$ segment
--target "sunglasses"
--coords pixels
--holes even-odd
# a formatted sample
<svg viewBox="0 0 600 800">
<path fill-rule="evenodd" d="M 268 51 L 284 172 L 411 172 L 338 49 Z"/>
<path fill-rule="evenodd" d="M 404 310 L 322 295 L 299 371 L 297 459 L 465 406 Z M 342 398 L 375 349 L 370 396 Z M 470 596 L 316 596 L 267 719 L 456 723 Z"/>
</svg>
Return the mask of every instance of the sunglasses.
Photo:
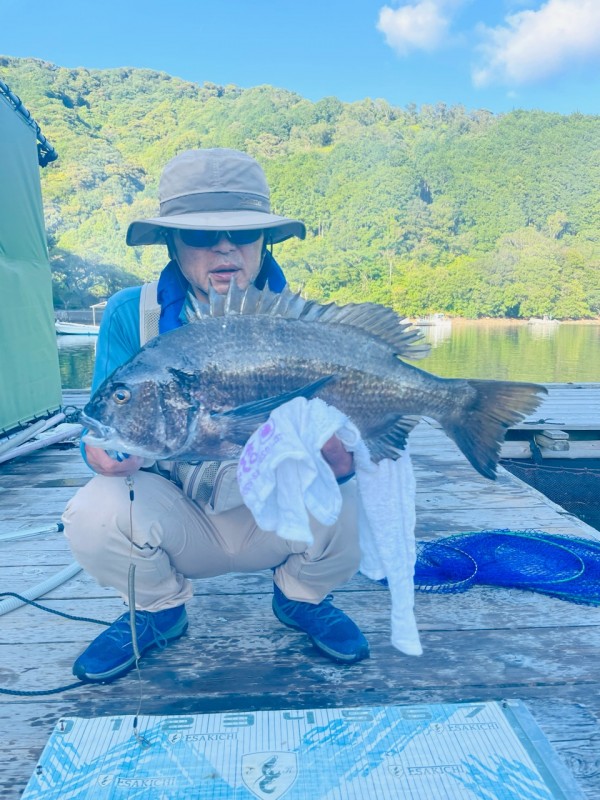
<svg viewBox="0 0 600 800">
<path fill-rule="evenodd" d="M 184 244 L 190 247 L 199 248 L 203 248 L 212 247 L 216 244 L 223 235 L 233 244 L 237 246 L 246 245 L 257 241 L 264 234 L 262 229 L 229 231 L 217 230 L 189 230 L 179 229 L 179 234 Z"/>
</svg>

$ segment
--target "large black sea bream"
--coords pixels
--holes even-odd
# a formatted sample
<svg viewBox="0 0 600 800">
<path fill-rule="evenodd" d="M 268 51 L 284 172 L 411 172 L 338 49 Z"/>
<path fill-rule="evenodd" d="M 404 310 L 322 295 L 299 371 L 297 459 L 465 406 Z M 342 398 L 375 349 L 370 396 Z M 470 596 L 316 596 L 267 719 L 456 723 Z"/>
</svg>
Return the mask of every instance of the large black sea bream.
<svg viewBox="0 0 600 800">
<path fill-rule="evenodd" d="M 388 308 L 370 303 L 336 306 L 307 301 L 286 289 L 280 295 L 251 286 L 243 292 L 232 284 L 226 297 L 211 291 L 210 307 L 191 323 L 153 339 L 101 385 L 85 408 L 83 420 L 90 430 L 85 439 L 91 445 L 156 459 L 186 460 L 223 460 L 237 457 L 248 438 L 276 407 L 296 396 L 319 397 L 344 412 L 357 426 L 375 461 L 398 456 L 419 416 L 435 418 L 479 473 L 493 479 L 506 430 L 537 408 L 545 389 L 539 385 L 515 382 L 440 378 L 403 361 L 424 356 L 428 347 L 419 341 L 420 333 Z"/>
</svg>

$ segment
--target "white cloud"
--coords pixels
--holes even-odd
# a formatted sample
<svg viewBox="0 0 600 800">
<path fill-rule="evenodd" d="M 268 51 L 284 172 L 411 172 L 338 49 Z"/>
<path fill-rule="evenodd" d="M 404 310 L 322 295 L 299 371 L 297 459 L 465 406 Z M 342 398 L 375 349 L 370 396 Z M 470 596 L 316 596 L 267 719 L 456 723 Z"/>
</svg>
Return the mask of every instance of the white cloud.
<svg viewBox="0 0 600 800">
<path fill-rule="evenodd" d="M 574 64 L 579 64 L 598 58 L 600 51 L 600 3 L 596 0 L 548 0 L 537 10 L 525 10 L 506 17 L 506 25 L 493 28 L 481 26 L 480 32 L 484 40 L 478 49 L 482 60 L 472 73 L 473 81 L 478 87 L 496 83 L 518 85 L 536 82 L 560 73 Z"/>
<path fill-rule="evenodd" d="M 419 0 L 419 2 L 403 5 L 396 9 L 385 6 L 380 11 L 377 27 L 385 36 L 387 44 L 400 55 L 406 55 L 412 50 L 419 50 L 433 51 L 444 43 L 450 23 L 450 16 L 447 12 L 449 7 L 456 5 L 456 0 Z"/>
</svg>

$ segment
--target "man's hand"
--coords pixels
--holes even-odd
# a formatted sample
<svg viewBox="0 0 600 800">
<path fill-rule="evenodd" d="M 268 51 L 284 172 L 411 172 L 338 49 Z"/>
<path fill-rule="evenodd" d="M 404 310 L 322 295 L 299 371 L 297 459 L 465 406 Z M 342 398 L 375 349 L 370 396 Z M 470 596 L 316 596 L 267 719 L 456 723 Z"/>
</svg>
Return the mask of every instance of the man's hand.
<svg viewBox="0 0 600 800">
<path fill-rule="evenodd" d="M 122 461 L 111 458 L 103 449 L 95 447 L 85 444 L 85 449 L 87 462 L 92 469 L 97 473 L 109 477 L 127 477 L 138 471 L 144 465 L 144 458 L 132 455 Z"/>
<path fill-rule="evenodd" d="M 344 447 L 341 441 L 334 435 L 326 442 L 321 450 L 321 453 L 324 459 L 330 466 L 337 480 L 350 475 L 354 472 L 354 461 L 353 454 L 348 452 Z"/>
</svg>

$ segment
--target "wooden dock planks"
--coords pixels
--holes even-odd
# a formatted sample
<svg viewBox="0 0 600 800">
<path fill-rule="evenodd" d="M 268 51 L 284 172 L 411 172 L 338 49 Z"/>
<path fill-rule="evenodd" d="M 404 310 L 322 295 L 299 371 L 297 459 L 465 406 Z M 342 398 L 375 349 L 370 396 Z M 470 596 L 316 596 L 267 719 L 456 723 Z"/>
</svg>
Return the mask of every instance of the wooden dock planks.
<svg viewBox="0 0 600 800">
<path fill-rule="evenodd" d="M 335 595 L 337 604 L 355 618 L 371 642 L 372 659 L 351 667 L 337 666 L 316 653 L 306 638 L 280 625 L 270 611 L 271 580 L 268 571 L 250 575 L 231 575 L 195 583 L 195 595 L 189 606 L 190 632 L 164 652 L 152 652 L 141 663 L 142 712 L 177 714 L 258 709 L 488 700 L 510 697 L 523 700 L 591 799 L 600 797 L 600 671 L 597 666 L 600 641 L 600 610 L 524 591 L 477 587 L 458 595 L 417 594 L 416 611 L 425 653 L 419 659 L 401 655 L 389 645 L 389 599 L 386 589 L 359 576 Z M 450 441 L 436 428 L 423 422 L 410 438 L 417 479 L 417 536 L 429 538 L 488 528 L 534 529 L 600 539 L 599 533 L 503 471 L 494 484 L 477 475 Z M 83 716 L 136 713 L 139 684 L 134 672 L 114 684 L 88 687 L 45 697 L 2 697 L 0 721 L 5 757 L 0 776 L 0 798 L 18 798 L 57 719 L 66 714 Z M 27 606 L 0 618 L 0 687 L 24 690 L 44 689 L 72 682 L 70 671 L 74 658 L 101 629 L 93 623 L 69 621 Z M 75 449 L 52 449 L 0 467 L 0 533 L 57 521 L 67 499 L 90 475 Z M 65 539 L 57 534 L 1 544 L 0 572 L 2 591 L 21 591 L 57 572 L 72 560 Z M 122 602 L 111 589 L 99 587 L 82 572 L 49 594 L 43 601 L 56 610 L 111 621 L 125 610 Z"/>
</svg>

